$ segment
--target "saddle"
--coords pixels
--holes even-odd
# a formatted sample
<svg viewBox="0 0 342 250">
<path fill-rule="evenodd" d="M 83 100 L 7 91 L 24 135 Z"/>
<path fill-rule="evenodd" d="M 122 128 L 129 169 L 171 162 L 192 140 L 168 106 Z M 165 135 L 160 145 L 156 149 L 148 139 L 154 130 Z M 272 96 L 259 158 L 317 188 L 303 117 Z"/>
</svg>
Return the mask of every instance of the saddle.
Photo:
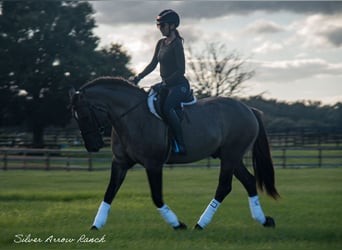
<svg viewBox="0 0 342 250">
<path fill-rule="evenodd" d="M 148 96 L 147 101 L 148 107 L 151 113 L 159 119 L 164 121 L 164 116 L 162 112 L 162 104 L 163 102 L 159 84 L 155 84 L 157 85 L 152 86 L 148 93 Z M 176 107 L 176 112 L 180 119 L 182 120 L 184 107 L 187 106 L 195 104 L 197 101 L 196 97 L 193 94 L 193 90 L 190 90 L 189 94 L 186 97 L 179 105 L 180 106 Z"/>
</svg>

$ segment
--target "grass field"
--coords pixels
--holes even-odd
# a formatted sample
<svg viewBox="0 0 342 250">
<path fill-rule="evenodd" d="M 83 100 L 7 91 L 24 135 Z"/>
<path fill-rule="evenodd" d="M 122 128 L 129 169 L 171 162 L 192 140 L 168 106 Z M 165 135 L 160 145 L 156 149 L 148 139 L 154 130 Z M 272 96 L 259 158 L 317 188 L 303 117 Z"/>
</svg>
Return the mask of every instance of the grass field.
<svg viewBox="0 0 342 250">
<path fill-rule="evenodd" d="M 151 202 L 148 186 L 144 170 L 138 169 L 130 171 L 124 184 L 112 206 L 106 226 L 99 232 L 88 231 L 107 185 L 109 171 L 83 172 L 69 171 L 0 171 L 0 249 L 164 249 L 254 249 L 318 249 L 342 249 L 342 168 L 331 169 L 276 169 L 276 179 L 278 190 L 283 197 L 278 201 L 274 201 L 262 194 L 260 196 L 265 214 L 273 216 L 277 225 L 275 229 L 263 228 L 250 217 L 246 193 L 239 182 L 234 180 L 232 192 L 223 203 L 208 227 L 202 231 L 175 231 L 165 223 Z M 218 168 L 175 168 L 164 170 L 164 185 L 165 201 L 189 227 L 193 226 L 213 196 L 217 184 Z M 88 242 L 96 239 L 101 242 L 95 243 Z M 57 240 L 70 242 L 52 242 Z"/>
</svg>

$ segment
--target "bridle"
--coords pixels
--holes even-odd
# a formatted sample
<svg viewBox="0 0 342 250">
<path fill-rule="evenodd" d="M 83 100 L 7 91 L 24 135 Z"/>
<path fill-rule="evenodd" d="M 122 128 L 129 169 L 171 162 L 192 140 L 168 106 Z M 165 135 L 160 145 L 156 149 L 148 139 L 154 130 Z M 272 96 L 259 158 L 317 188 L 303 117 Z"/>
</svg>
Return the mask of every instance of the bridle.
<svg viewBox="0 0 342 250">
<path fill-rule="evenodd" d="M 99 131 L 98 132 L 102 135 L 104 132 L 104 128 L 110 123 L 109 120 L 109 119 L 103 124 L 98 120 L 95 110 L 101 112 L 106 113 L 107 117 L 108 115 L 107 109 L 104 108 L 98 105 L 90 104 L 88 103 L 84 105 L 86 105 L 91 114 L 92 119 Z M 125 117 L 127 115 L 132 112 L 136 109 L 143 103 L 146 101 L 146 98 L 143 98 L 143 99 L 131 107 L 120 115 L 119 114 L 119 119 L 121 119 Z M 79 120 L 77 113 L 76 109 L 78 108 L 74 107 L 78 105 L 72 105 L 73 116 L 74 116 L 76 120 Z M 87 132 L 83 132 L 83 134 L 87 134 L 95 132 L 93 131 L 85 131 Z"/>
<path fill-rule="evenodd" d="M 97 128 L 98 128 L 98 132 L 102 135 L 104 134 L 105 128 L 109 123 L 108 119 L 104 121 L 107 121 L 103 123 L 102 123 L 99 121 L 97 116 L 94 110 L 105 113 L 106 116 L 108 116 L 107 110 L 99 106 L 97 106 L 92 104 L 88 106 L 90 111 Z"/>
<path fill-rule="evenodd" d="M 96 128 L 92 127 L 85 130 L 81 130 L 81 133 L 84 135 L 88 135 L 94 133 L 98 133 L 101 135 L 105 134 L 104 133 L 105 128 L 109 122 L 101 123 L 98 118 L 96 114 L 95 110 L 101 112 L 106 113 L 106 115 L 108 115 L 106 109 L 102 107 L 96 105 L 90 104 L 85 104 L 84 106 L 89 110 L 92 121 Z M 77 107 L 77 105 L 72 105 L 72 111 L 74 118 L 78 121 L 80 121 L 79 112 L 76 110 L 78 110 L 80 106 Z"/>
</svg>

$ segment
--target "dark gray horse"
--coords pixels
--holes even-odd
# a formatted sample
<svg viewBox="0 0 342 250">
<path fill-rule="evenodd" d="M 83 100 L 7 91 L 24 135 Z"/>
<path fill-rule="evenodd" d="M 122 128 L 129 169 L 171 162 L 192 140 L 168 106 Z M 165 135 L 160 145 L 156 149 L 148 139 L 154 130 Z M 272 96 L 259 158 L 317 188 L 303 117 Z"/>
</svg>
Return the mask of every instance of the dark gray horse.
<svg viewBox="0 0 342 250">
<path fill-rule="evenodd" d="M 113 158 L 110 182 L 93 224 L 92 228 L 97 229 L 103 227 L 107 219 L 111 203 L 125 178 L 128 169 L 139 163 L 145 167 L 147 174 L 153 201 L 166 222 L 176 229 L 185 229 L 186 225 L 178 220 L 174 212 L 164 203 L 162 191 L 162 167 L 164 163 L 189 163 L 211 156 L 219 158 L 221 162 L 219 181 L 214 198 L 205 210 L 195 226 L 196 229 L 202 229 L 208 225 L 217 209 L 226 196 L 230 193 L 232 186 L 232 178 L 234 174 L 247 190 L 249 203 L 252 217 L 266 227 L 275 227 L 274 219 L 264 215 L 259 202 L 256 186 L 266 190 L 267 194 L 276 199 L 279 195 L 275 187 L 274 171 L 268 143 L 260 112 L 250 108 L 238 101 L 228 98 L 207 98 L 199 100 L 196 104 L 185 108 L 186 118 L 182 122 L 185 142 L 188 152 L 186 156 L 172 155 L 168 126 L 149 112 L 146 101 L 148 95 L 145 91 L 121 78 L 103 77 L 88 83 L 81 87 L 79 91 L 71 93 L 71 103 L 74 115 L 78 123 L 87 150 L 91 152 L 97 152 L 103 145 L 101 130 L 106 123 L 110 122 L 113 127 L 112 132 L 112 144 Z M 253 165 L 255 177 L 249 173 L 242 161 L 244 154 L 252 148 L 253 154 Z"/>
</svg>

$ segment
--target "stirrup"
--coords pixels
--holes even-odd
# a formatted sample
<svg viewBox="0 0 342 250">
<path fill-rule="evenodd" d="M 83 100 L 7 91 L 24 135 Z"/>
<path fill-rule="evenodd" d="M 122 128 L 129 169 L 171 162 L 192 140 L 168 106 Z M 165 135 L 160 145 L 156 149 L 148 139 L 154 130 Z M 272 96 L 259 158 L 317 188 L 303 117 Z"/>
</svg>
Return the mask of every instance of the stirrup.
<svg viewBox="0 0 342 250">
<path fill-rule="evenodd" d="M 186 149 L 185 146 L 180 144 L 174 139 L 173 142 L 173 146 L 172 151 L 174 154 L 181 155 L 186 155 L 187 151 L 186 153 Z"/>
</svg>

